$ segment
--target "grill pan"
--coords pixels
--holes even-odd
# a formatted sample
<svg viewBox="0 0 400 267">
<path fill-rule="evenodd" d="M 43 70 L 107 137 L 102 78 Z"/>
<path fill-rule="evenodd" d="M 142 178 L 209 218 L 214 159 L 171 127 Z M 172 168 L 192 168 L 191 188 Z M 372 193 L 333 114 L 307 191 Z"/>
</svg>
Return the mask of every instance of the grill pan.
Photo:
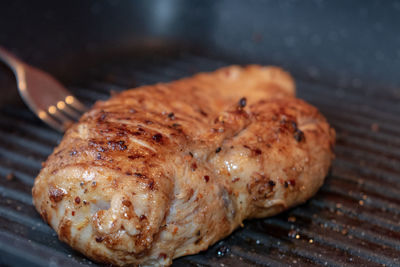
<svg viewBox="0 0 400 267">
<path fill-rule="evenodd" d="M 341 73 L 328 74 L 330 66 L 324 65 L 320 68 L 310 67 L 310 61 L 290 68 L 296 80 L 298 96 L 316 106 L 326 117 L 337 132 L 336 158 L 324 185 L 316 196 L 303 205 L 271 218 L 245 221 L 244 227 L 237 230 L 231 235 L 198 255 L 188 256 L 175 260 L 173 266 L 400 266 L 400 105 L 392 84 L 400 83 L 389 72 L 384 75 L 391 82 L 385 87 L 380 86 L 382 80 L 376 79 L 368 84 L 375 74 L 348 82 L 343 79 L 335 82 Z M 63 136 L 52 130 L 39 121 L 26 107 L 14 101 L 5 101 L 0 108 L 0 264 L 9 266 L 98 266 L 59 241 L 54 231 L 44 223 L 32 205 L 31 192 L 33 181 L 44 161 Z M 244 49 L 245 56 L 237 51 L 233 43 L 226 52 L 222 43 L 219 51 L 208 46 L 172 45 L 165 45 L 153 40 L 141 48 L 136 46 L 135 52 L 116 56 L 100 56 L 94 61 L 82 62 L 85 67 L 63 79 L 68 88 L 80 99 L 90 106 L 97 100 L 106 100 L 112 92 L 117 92 L 136 86 L 170 81 L 202 71 L 211 71 L 230 64 L 267 63 L 285 65 L 294 63 L 265 52 L 257 59 Z M 251 36 L 250 39 L 255 51 L 264 36 Z M 31 61 L 45 67 L 45 59 L 30 57 Z M 55 74 L 64 72 L 68 65 L 54 70 Z M 354 77 L 357 70 L 349 67 L 349 77 Z M 248 7 L 244 8 L 243 12 L 257 6 L 252 0 Z M 2 97 L 11 92 L 11 88 L 0 92 Z M 24 50 L 15 45 L 21 56 Z M 0 85 L 9 83 L 0 78 Z M 5 72 L 9 79 L 12 74 Z M 311 6 L 320 5 L 319 1 Z M 240 5 L 233 0 L 233 5 Z M 201 34 L 208 33 L 204 29 Z"/>
</svg>

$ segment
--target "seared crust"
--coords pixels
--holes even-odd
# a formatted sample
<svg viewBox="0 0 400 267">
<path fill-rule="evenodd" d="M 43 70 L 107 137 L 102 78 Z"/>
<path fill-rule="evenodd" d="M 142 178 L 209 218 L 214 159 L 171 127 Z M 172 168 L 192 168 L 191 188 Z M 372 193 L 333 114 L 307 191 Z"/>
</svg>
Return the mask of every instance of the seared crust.
<svg viewBox="0 0 400 267">
<path fill-rule="evenodd" d="M 286 72 L 274 67 L 249 66 L 245 67 L 232 66 L 170 83 L 147 86 L 123 92 L 104 102 L 100 101 L 74 125 L 66 133 L 62 141 L 46 162 L 35 182 L 33 193 L 34 204 L 42 216 L 59 234 L 59 238 L 94 260 L 119 265 L 169 265 L 174 258 L 199 252 L 229 234 L 247 218 L 258 218 L 272 215 L 303 202 L 313 195 L 322 184 L 332 160 L 335 134 L 318 110 L 301 100 L 296 99 L 293 80 Z"/>
</svg>

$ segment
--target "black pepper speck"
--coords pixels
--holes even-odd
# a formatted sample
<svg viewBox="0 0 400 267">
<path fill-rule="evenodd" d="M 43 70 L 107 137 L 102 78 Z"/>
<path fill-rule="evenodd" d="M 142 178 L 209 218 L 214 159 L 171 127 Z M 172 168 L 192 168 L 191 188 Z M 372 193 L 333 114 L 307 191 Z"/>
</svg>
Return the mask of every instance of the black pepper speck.
<svg viewBox="0 0 400 267">
<path fill-rule="evenodd" d="M 244 108 L 245 107 L 247 103 L 247 99 L 244 97 L 240 99 L 239 102 L 239 106 L 240 108 Z"/>
<path fill-rule="evenodd" d="M 172 112 L 168 114 L 168 118 L 170 118 L 172 120 L 176 119 L 175 118 L 175 116 L 173 112 Z"/>
<path fill-rule="evenodd" d="M 157 142 L 161 142 L 162 140 L 162 136 L 159 132 L 158 134 L 153 135 L 152 139 Z"/>
<path fill-rule="evenodd" d="M 294 134 L 294 137 L 297 142 L 300 142 L 304 140 L 305 138 L 304 134 L 301 130 L 297 129 L 296 130 Z"/>
</svg>

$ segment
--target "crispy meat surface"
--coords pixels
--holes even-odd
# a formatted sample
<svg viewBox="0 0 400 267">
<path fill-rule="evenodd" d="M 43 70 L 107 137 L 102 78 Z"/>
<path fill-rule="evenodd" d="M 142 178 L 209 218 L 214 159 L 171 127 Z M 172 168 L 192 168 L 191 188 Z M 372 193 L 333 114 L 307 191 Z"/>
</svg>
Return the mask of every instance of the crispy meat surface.
<svg viewBox="0 0 400 267">
<path fill-rule="evenodd" d="M 211 73 L 201 73 L 192 77 L 164 84 L 156 84 L 125 91 L 104 102 L 100 101 L 65 133 L 63 140 L 48 159 L 35 181 L 33 192 L 34 204 L 41 215 L 57 232 L 60 239 L 94 260 L 119 265 L 170 265 L 174 258 L 199 252 L 228 235 L 246 219 L 271 216 L 307 200 L 320 188 L 331 164 L 335 133 L 316 108 L 295 97 L 294 83 L 290 75 L 277 67 L 246 66 L 230 66 Z"/>
</svg>

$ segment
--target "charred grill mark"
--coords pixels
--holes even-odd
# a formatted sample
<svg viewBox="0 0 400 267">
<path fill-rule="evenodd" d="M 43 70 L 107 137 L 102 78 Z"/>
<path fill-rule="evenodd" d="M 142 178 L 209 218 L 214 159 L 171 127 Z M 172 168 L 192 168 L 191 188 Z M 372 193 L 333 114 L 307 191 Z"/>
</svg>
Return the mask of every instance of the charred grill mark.
<svg viewBox="0 0 400 267">
<path fill-rule="evenodd" d="M 219 147 L 215 150 L 215 153 L 219 153 L 222 149 L 223 148 Z"/>
<path fill-rule="evenodd" d="M 207 175 L 206 175 L 203 177 L 206 183 L 209 181 L 210 177 Z"/>
</svg>

